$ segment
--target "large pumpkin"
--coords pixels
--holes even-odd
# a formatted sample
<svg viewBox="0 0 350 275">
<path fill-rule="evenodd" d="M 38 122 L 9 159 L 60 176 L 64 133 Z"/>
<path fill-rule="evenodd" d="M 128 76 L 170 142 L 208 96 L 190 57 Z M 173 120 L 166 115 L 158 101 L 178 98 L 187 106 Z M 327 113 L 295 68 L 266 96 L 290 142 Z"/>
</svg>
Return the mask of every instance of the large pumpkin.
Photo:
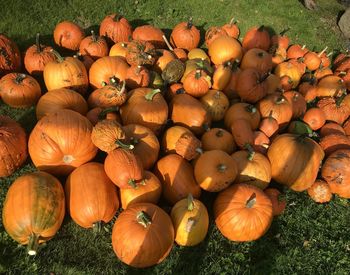
<svg viewBox="0 0 350 275">
<path fill-rule="evenodd" d="M 215 222 L 218 228 L 223 235 L 230 240 L 238 242 L 253 241 L 258 239 L 266 233 L 272 222 L 273 216 L 272 203 L 268 196 L 260 189 L 254 186 L 243 184 L 235 184 L 219 193 L 214 203 L 214 212 Z"/>
<path fill-rule="evenodd" d="M 59 55 L 56 51 L 52 51 L 55 53 L 57 59 L 48 63 L 44 68 L 43 75 L 45 83 L 47 90 L 51 90 L 55 89 L 64 88 L 72 89 L 82 94 L 86 93 L 89 83 L 86 69 L 83 63 L 76 58 L 70 57 L 63 57 Z"/>
<path fill-rule="evenodd" d="M 56 178 L 49 174 L 44 172 L 34 172 L 22 176 L 16 179 L 10 187 L 6 196 L 2 212 L 2 221 L 5 229 L 12 238 L 23 245 L 27 245 L 28 255 L 36 255 L 39 244 L 51 239 L 59 229 L 62 223 L 65 213 L 65 201 L 64 192 L 60 182 Z"/>
<path fill-rule="evenodd" d="M 20 71 L 21 67 L 21 57 L 19 49 L 17 45 L 9 38 L 5 35 L 4 34 L 0 34 L 0 50 L 1 48 L 0 55 L 0 77 L 8 73 L 15 71 Z"/>
<path fill-rule="evenodd" d="M 159 207 L 150 203 L 137 203 L 127 208 L 125 211 L 120 214 L 114 225 L 112 233 L 112 243 L 113 249 L 119 259 L 123 262 L 131 266 L 141 268 L 152 266 L 161 262 L 167 257 L 171 250 L 174 240 L 174 230 L 172 222 L 167 213 Z"/>
<path fill-rule="evenodd" d="M 64 175 L 68 174 L 77 167 L 91 160 L 97 154 L 97 148 L 92 144 L 91 137 L 92 126 L 87 118 L 76 112 L 68 109 L 63 109 L 45 116 L 36 124 L 30 135 L 28 145 L 29 153 L 34 164 L 39 170 L 47 171 L 53 174 Z"/>
<path fill-rule="evenodd" d="M 272 179 L 282 184 L 286 185 L 294 191 L 304 191 L 312 185 L 316 179 L 321 162 L 324 157 L 324 153 L 321 147 L 313 140 L 307 137 L 290 134 L 282 134 L 274 139 L 268 150 L 267 155 L 270 161 L 271 165 Z"/>
<path fill-rule="evenodd" d="M 6 177 L 10 175 L 24 163 L 28 155 L 27 150 L 27 143 L 26 134 L 23 128 L 16 122 L 10 118 L 6 116 L 0 116 L 0 177 Z"/>
<path fill-rule="evenodd" d="M 74 222 L 85 228 L 94 228 L 94 230 L 99 230 L 102 222 L 107 223 L 111 220 L 116 213 L 119 207 L 119 202 L 116 187 L 107 176 L 104 170 L 103 164 L 93 162 L 89 162 L 79 167 L 72 172 L 67 179 L 65 186 L 65 189 L 67 208 Z"/>
</svg>

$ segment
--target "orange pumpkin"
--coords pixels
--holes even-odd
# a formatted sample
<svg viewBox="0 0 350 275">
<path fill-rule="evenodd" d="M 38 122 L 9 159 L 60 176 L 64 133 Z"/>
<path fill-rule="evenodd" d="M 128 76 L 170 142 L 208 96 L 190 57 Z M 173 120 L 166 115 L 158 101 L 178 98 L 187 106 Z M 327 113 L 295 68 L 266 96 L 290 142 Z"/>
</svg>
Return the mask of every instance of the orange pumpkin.
<svg viewBox="0 0 350 275">
<path fill-rule="evenodd" d="M 86 116 L 93 126 L 97 124 L 100 120 L 107 119 L 115 120 L 120 123 L 122 123 L 121 120 L 120 114 L 118 112 L 118 107 L 104 108 L 106 109 L 104 109 L 100 107 L 96 107 L 92 109 L 86 114 Z"/>
<path fill-rule="evenodd" d="M 242 52 L 242 48 L 239 42 L 235 39 L 231 37 L 227 36 L 220 36 L 212 42 L 208 48 L 208 53 L 210 57 L 212 62 L 216 65 L 224 64 L 226 62 L 233 62 L 236 60 L 240 61 L 242 57 L 243 53 Z"/>
<path fill-rule="evenodd" d="M 325 154 L 325 156 L 328 156 L 335 151 L 341 149 L 350 149 L 350 140 L 348 136 L 341 134 L 330 134 L 320 139 L 319 143 Z"/>
<path fill-rule="evenodd" d="M 283 93 L 284 96 L 292 106 L 292 110 L 293 116 L 292 114 L 292 119 L 295 119 L 300 117 L 303 116 L 306 111 L 307 107 L 307 103 L 305 99 L 299 92 L 295 91 L 288 91 Z"/>
<path fill-rule="evenodd" d="M 66 202 L 69 213 L 75 223 L 84 228 L 92 228 L 97 231 L 101 229 L 102 222 L 106 223 L 110 222 L 116 213 L 119 207 L 119 200 L 115 186 L 107 176 L 104 170 L 103 164 L 93 162 L 89 162 L 79 167 L 72 172 L 67 179 L 65 186 Z"/>
<path fill-rule="evenodd" d="M 248 121 L 244 119 L 237 119 L 233 120 L 230 126 L 230 129 L 232 134 L 234 138 L 234 140 L 238 147 L 242 149 L 246 147 L 248 145 L 253 145 L 254 143 L 254 133 L 249 122 L 250 121 Z"/>
<path fill-rule="evenodd" d="M 128 20 L 121 15 L 119 14 L 110 14 L 105 17 L 101 22 L 99 32 L 101 36 L 105 36 L 108 40 L 110 42 L 118 43 L 119 42 L 127 42 L 131 36 L 132 34 L 132 28 Z"/>
<path fill-rule="evenodd" d="M 307 192 L 311 199 L 319 203 L 324 203 L 329 202 L 332 198 L 332 193 L 328 183 L 323 180 L 316 180 L 311 187 L 307 189 Z"/>
<path fill-rule="evenodd" d="M 212 87 L 214 90 L 218 90 L 222 91 L 229 83 L 231 79 L 232 69 L 232 63 L 230 62 L 226 62 L 228 63 L 218 65 L 214 72 L 213 77 L 213 83 Z"/>
<path fill-rule="evenodd" d="M 237 84 L 236 86 L 236 90 L 241 99 L 246 102 L 251 103 L 255 103 L 266 96 L 267 92 L 267 88 L 266 75 L 262 75 L 259 71 L 253 68 L 248 68 L 243 70 L 242 70 L 238 76 Z"/>
<path fill-rule="evenodd" d="M 271 41 L 270 36 L 266 28 L 262 25 L 263 26 L 250 28 L 245 35 L 242 42 L 242 46 L 245 51 L 247 51 L 250 49 L 255 48 L 259 48 L 268 51 L 270 47 Z"/>
<path fill-rule="evenodd" d="M 346 134 L 342 126 L 336 123 L 332 122 L 327 122 L 329 123 L 324 124 L 320 130 L 320 136 L 323 137 L 327 136 L 328 135 L 335 134 L 346 135 Z"/>
<path fill-rule="evenodd" d="M 314 83 L 310 82 L 302 82 L 298 87 L 298 89 L 299 93 L 303 95 L 306 101 L 306 102 L 310 102 L 314 100 L 316 98 L 317 92 L 317 87 Z"/>
<path fill-rule="evenodd" d="M 325 120 L 335 122 L 339 124 L 343 124 L 350 114 L 350 105 L 346 103 L 346 98 L 350 98 L 349 96 L 343 97 L 345 96 L 343 96 L 339 98 L 327 97 L 320 99 L 317 103 L 317 107 L 321 110 L 322 110 L 324 114 Z"/>
<path fill-rule="evenodd" d="M 126 85 L 131 89 L 135 89 L 141 87 L 145 87 L 149 86 L 150 82 L 150 74 L 148 69 L 143 66 L 132 66 L 130 67 L 129 67 L 126 73 Z"/>
<path fill-rule="evenodd" d="M 125 58 L 126 57 L 127 49 L 127 43 L 123 42 L 118 42 L 111 47 L 109 52 L 109 56 L 117 56 Z"/>
<path fill-rule="evenodd" d="M 146 41 L 132 40 L 127 45 L 127 52 L 125 57 L 128 64 L 137 66 L 140 65 L 154 65 L 155 61 L 156 53 L 155 46 L 151 43 Z"/>
<path fill-rule="evenodd" d="M 298 85 L 300 81 L 302 74 L 300 71 L 300 70 L 297 65 L 291 62 L 287 61 L 286 61 L 277 65 L 274 71 L 274 72 L 278 77 L 282 78 L 283 76 L 287 76 L 289 77 L 291 82 L 292 82 L 292 88 L 296 88 Z"/>
<path fill-rule="evenodd" d="M 230 129 L 233 121 L 235 120 L 242 119 L 248 121 L 252 129 L 254 130 L 258 128 L 261 117 L 260 113 L 257 108 L 253 105 L 246 103 L 240 102 L 232 105 L 230 107 L 227 111 L 224 118 L 224 122 L 227 129 Z"/>
<path fill-rule="evenodd" d="M 184 78 L 183 85 L 185 91 L 190 95 L 196 97 L 201 97 L 205 95 L 209 90 L 211 87 L 211 78 L 204 71 L 200 70 L 196 70 L 191 72 Z"/>
<path fill-rule="evenodd" d="M 275 46 L 286 49 L 288 48 L 290 40 L 288 36 L 285 35 L 286 32 L 289 31 L 289 28 L 287 28 L 278 34 L 276 34 L 271 37 L 271 43 L 274 47 Z"/>
<path fill-rule="evenodd" d="M 262 119 L 259 125 L 259 130 L 264 133 L 267 137 L 271 137 L 272 136 L 278 131 L 279 127 L 277 120 L 271 116 L 269 116 Z"/>
<path fill-rule="evenodd" d="M 333 71 L 328 67 L 321 67 L 314 72 L 314 77 L 318 80 L 319 80 L 326 76 L 334 74 L 333 73 Z"/>
<path fill-rule="evenodd" d="M 320 66 L 321 64 L 321 60 L 320 56 L 317 53 L 310 51 L 303 56 L 304 62 L 308 70 L 313 71 L 317 70 Z"/>
<path fill-rule="evenodd" d="M 243 70 L 248 68 L 252 68 L 255 69 L 262 74 L 266 74 L 270 72 L 272 69 L 272 56 L 267 52 L 261 49 L 257 48 L 252 48 L 245 53 L 242 59 L 240 67 Z"/>
<path fill-rule="evenodd" d="M 294 44 L 290 46 L 287 51 L 287 58 L 290 59 L 297 59 L 302 57 L 309 51 L 306 47 L 306 45 L 304 45 Z"/>
<path fill-rule="evenodd" d="M 18 47 L 14 41 L 13 41 L 5 35 L 4 34 L 0 34 L 0 47 L 2 50 L 0 53 L 0 77 L 8 73 L 20 71 L 21 67 L 21 55 Z"/>
<path fill-rule="evenodd" d="M 77 167 L 89 161 L 94 158 L 97 152 L 97 148 L 92 144 L 91 137 L 92 126 L 88 119 L 75 111 L 63 109 L 47 115 L 40 119 L 30 134 L 28 145 L 29 153 L 34 164 L 39 170 L 47 171 L 56 175 L 67 175 Z"/>
<path fill-rule="evenodd" d="M 265 194 L 269 197 L 272 203 L 273 215 L 276 216 L 281 215 L 284 211 L 286 207 L 286 202 L 284 198 L 282 198 L 281 193 L 278 189 L 274 188 L 268 188 L 264 190 Z"/>
<path fill-rule="evenodd" d="M 91 36 L 88 36 L 84 38 L 81 42 L 79 46 L 79 52 L 83 55 L 87 55 L 91 56 L 94 60 L 98 60 L 97 59 L 108 55 L 109 51 L 109 49 L 106 40 L 102 37 L 95 34 L 94 31 L 91 31 Z"/>
<path fill-rule="evenodd" d="M 198 48 L 197 47 L 200 41 L 200 31 L 193 25 L 192 18 L 190 18 L 188 22 L 182 22 L 176 25 L 172 31 L 170 38 L 171 45 L 177 48 L 181 48 L 189 51 L 194 48 Z"/>
<path fill-rule="evenodd" d="M 176 59 L 175 53 L 174 55 L 173 52 L 166 50 L 157 50 L 157 55 L 159 55 L 159 58 L 158 56 L 157 60 L 153 66 L 154 69 L 157 73 L 162 74 L 162 73 L 168 64 L 172 61 Z"/>
<path fill-rule="evenodd" d="M 253 241 L 258 239 L 266 233 L 272 222 L 273 216 L 272 203 L 268 196 L 260 189 L 254 186 L 243 184 L 235 184 L 218 194 L 214 203 L 214 212 L 215 222 L 220 232 L 227 238 L 232 241 L 240 242 Z"/>
<path fill-rule="evenodd" d="M 164 43 L 163 36 L 164 34 L 162 30 L 152 25 L 142 25 L 144 26 L 139 26 L 135 28 L 132 34 L 132 39 L 135 40 L 146 41 L 150 42 L 157 48 L 165 48 L 166 46 L 165 41 Z"/>
<path fill-rule="evenodd" d="M 241 70 L 240 69 L 238 66 L 237 62 L 233 63 L 231 70 L 230 78 L 226 86 L 222 90 L 230 100 L 233 99 L 238 99 L 239 97 L 237 93 L 236 89 L 238 78 L 238 76 Z"/>
<path fill-rule="evenodd" d="M 237 25 L 237 21 L 233 18 L 232 18 L 229 23 L 223 25 L 222 27 L 230 37 L 236 38 L 237 40 L 240 34 L 240 30 L 238 26 Z"/>
<path fill-rule="evenodd" d="M 219 121 L 223 119 L 227 110 L 228 110 L 229 105 L 229 101 L 227 97 L 223 92 L 216 90 L 209 90 L 205 95 L 200 98 L 200 101 L 211 117 L 212 121 Z"/>
<path fill-rule="evenodd" d="M 325 124 L 326 120 L 325 113 L 319 108 L 311 108 L 307 110 L 303 117 L 303 121 L 309 125 L 312 130 L 317 130 L 319 129 Z"/>
<path fill-rule="evenodd" d="M 252 144 L 255 151 L 260 153 L 266 155 L 268 149 L 270 145 L 270 140 L 263 132 L 259 131 L 254 131 L 254 139 L 253 144 Z"/>
<path fill-rule="evenodd" d="M 221 150 L 229 154 L 232 154 L 236 149 L 236 145 L 234 141 L 234 139 L 231 133 L 224 129 L 218 128 L 211 128 L 211 129 L 203 134 L 201 138 L 202 147 L 204 151 L 217 150 Z"/>
<path fill-rule="evenodd" d="M 79 49 L 79 46 L 85 35 L 81 27 L 74 23 L 69 21 L 63 21 L 56 25 L 53 33 L 54 41 L 57 45 L 66 49 L 76 51 Z"/>
<path fill-rule="evenodd" d="M 225 36 L 229 35 L 227 33 L 222 27 L 212 26 L 207 29 L 205 35 L 205 43 L 207 47 L 217 38 L 221 36 Z"/>
<path fill-rule="evenodd" d="M 316 95 L 319 97 L 336 96 L 340 96 L 346 93 L 346 87 L 343 80 L 338 76 L 334 75 L 328 75 L 321 79 L 320 80 L 317 85 Z"/>
</svg>

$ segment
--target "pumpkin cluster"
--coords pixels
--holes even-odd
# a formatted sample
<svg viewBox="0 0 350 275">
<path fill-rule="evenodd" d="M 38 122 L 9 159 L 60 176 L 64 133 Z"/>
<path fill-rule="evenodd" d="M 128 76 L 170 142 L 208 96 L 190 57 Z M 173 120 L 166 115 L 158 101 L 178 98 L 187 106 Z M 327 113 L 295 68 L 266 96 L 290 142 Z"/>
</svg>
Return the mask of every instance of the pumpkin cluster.
<svg viewBox="0 0 350 275">
<path fill-rule="evenodd" d="M 128 20 L 120 14 L 110 14 L 102 20 L 99 30 L 86 37 L 83 29 L 73 22 L 63 21 L 56 26 L 53 35 L 56 49 L 40 43 L 40 34 L 36 35 L 36 43 L 25 51 L 23 68 L 17 45 L 4 35 L 0 35 L 0 96 L 4 103 L 15 108 L 36 107 L 37 124 L 28 135 L 18 123 L 7 117 L 0 117 L 0 177 L 6 177 L 22 166 L 28 156 L 38 171 L 19 176 L 10 187 L 2 210 L 4 226 L 11 238 L 28 247 L 29 255 L 35 255 L 40 243 L 48 241 L 58 232 L 66 211 L 77 225 L 97 231 L 116 217 L 111 238 L 114 252 L 122 262 L 135 267 L 148 267 L 162 262 L 169 254 L 175 241 L 180 246 L 195 246 L 206 238 L 210 219 L 206 205 L 200 200 L 205 192 L 215 196 L 212 218 L 222 235 L 232 241 L 244 242 L 257 240 L 267 232 L 275 216 L 281 215 L 287 205 L 282 195 L 284 187 L 299 192 L 306 191 L 313 200 L 319 203 L 331 201 L 333 194 L 350 199 L 350 97 L 350 56 L 341 52 L 332 63 L 326 48 L 319 52 L 312 51 L 304 45 L 292 44 L 284 31 L 274 35 L 263 26 L 253 27 L 239 40 L 240 30 L 234 19 L 225 25 L 209 27 L 204 36 L 206 49 L 199 47 L 200 32 L 192 18 L 173 27 L 169 40 L 161 29 L 152 25 L 137 26 L 134 30 Z M 64 49 L 72 52 L 72 56 L 62 56 L 59 52 Z M 63 188 L 57 177 L 65 180 Z M 271 182 L 280 184 L 276 190 Z"/>
</svg>

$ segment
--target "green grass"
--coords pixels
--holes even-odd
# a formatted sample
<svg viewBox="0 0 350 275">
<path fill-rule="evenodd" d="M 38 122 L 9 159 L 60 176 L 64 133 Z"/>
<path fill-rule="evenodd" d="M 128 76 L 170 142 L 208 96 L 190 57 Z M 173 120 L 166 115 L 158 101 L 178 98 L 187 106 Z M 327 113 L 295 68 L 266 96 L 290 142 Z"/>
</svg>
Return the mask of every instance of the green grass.
<svg viewBox="0 0 350 275">
<path fill-rule="evenodd" d="M 0 273 L 13 274 L 84 274 L 134 274 L 138 273 L 157 274 L 329 274 L 350 274 L 350 220 L 349 201 L 336 197 L 330 204 L 320 205 L 312 202 L 305 193 L 297 193 L 285 190 L 288 205 L 284 214 L 274 220 L 269 232 L 258 241 L 247 243 L 236 243 L 226 240 L 215 227 L 212 218 L 208 236 L 202 244 L 192 248 L 184 248 L 174 245 L 169 257 L 160 265 L 141 271 L 129 267 L 123 264 L 115 257 L 111 245 L 111 231 L 113 221 L 96 237 L 92 231 L 79 228 L 67 215 L 63 225 L 54 239 L 41 246 L 38 256 L 32 257 L 27 256 L 25 248 L 19 245 L 8 236 L 0 221 Z M 243 35 L 250 26 L 264 24 L 279 32 L 287 26 L 291 28 L 289 35 L 293 42 L 305 44 L 312 49 L 320 50 L 327 45 L 331 50 L 342 49 L 347 45 L 336 25 L 337 15 L 344 8 L 335 1 L 319 0 L 319 9 L 314 12 L 306 11 L 297 0 L 253 1 L 194 0 L 190 1 L 151 0 L 121 1 L 104 1 L 100 3 L 91 0 L 59 1 L 10 1 L 2 6 L 2 14 L 0 22 L 0 30 L 15 40 L 23 51 L 34 42 L 35 33 L 40 32 L 44 37 L 44 42 L 53 45 L 51 34 L 55 25 L 62 20 L 74 20 L 86 28 L 96 29 L 104 15 L 121 10 L 134 26 L 150 23 L 160 27 L 168 33 L 175 24 L 192 16 L 196 25 L 200 27 L 202 34 L 208 26 L 224 24 L 233 16 L 239 20 L 239 25 Z M 21 123 L 29 133 L 36 123 L 34 108 L 26 110 L 16 110 L 0 104 L 0 115 L 8 115 Z M 0 210 L 10 184 L 19 176 L 35 169 L 29 159 L 25 166 L 10 177 L 0 180 Z M 210 212 L 215 195 L 204 193 L 202 197 Z"/>
</svg>

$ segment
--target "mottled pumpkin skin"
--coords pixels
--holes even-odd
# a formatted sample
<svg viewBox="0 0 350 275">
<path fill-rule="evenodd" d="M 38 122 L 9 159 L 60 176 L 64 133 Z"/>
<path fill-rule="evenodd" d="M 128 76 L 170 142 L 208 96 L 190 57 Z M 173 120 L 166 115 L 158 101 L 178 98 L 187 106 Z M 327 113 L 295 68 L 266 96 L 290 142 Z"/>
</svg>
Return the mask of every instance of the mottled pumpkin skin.
<svg viewBox="0 0 350 275">
<path fill-rule="evenodd" d="M 10 175 L 24 163 L 28 156 L 27 149 L 27 141 L 26 134 L 23 128 L 16 122 L 10 118 L 5 116 L 0 116 L 0 177 L 6 177 Z"/>
<path fill-rule="evenodd" d="M 23 245 L 28 244 L 29 238 L 33 233 L 39 235 L 39 243 L 45 242 L 53 237 L 61 226 L 65 213 L 65 198 L 63 189 L 60 183 L 56 178 L 45 172 L 34 172 L 22 176 L 16 179 L 10 187 L 6 196 L 3 208 L 2 218 L 5 229 L 12 238 Z"/>
<path fill-rule="evenodd" d="M 0 34 L 0 77 L 1 77 L 6 74 L 15 71 L 19 71 L 21 67 L 21 57 L 19 49 L 17 45 L 10 39 L 6 36 L 2 34 Z"/>
</svg>

